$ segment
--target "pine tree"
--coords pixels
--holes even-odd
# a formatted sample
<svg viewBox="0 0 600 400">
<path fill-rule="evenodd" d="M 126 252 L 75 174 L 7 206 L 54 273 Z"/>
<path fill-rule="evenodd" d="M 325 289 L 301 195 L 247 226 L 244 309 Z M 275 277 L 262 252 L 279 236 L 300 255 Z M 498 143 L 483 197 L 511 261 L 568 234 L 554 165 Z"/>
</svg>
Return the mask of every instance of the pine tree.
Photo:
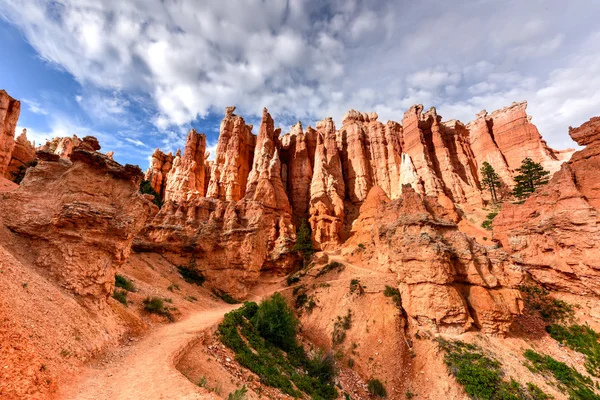
<svg viewBox="0 0 600 400">
<path fill-rule="evenodd" d="M 545 171 L 541 164 L 535 162 L 527 156 L 522 162 L 521 166 L 515 170 L 519 173 L 514 178 L 516 185 L 513 190 L 513 195 L 520 199 L 524 199 L 528 197 L 538 188 L 548 183 L 550 171 Z"/>
<path fill-rule="evenodd" d="M 293 250 L 301 252 L 305 258 L 310 257 L 314 252 L 313 245 L 312 247 L 311 230 L 306 219 L 302 219 L 300 226 L 297 231 L 296 236 L 296 242 Z"/>
<path fill-rule="evenodd" d="M 483 187 L 488 189 L 492 197 L 493 203 L 498 202 L 497 189 L 501 187 L 501 182 L 499 177 L 491 165 L 487 162 L 483 162 L 481 169 L 481 174 L 483 178 L 481 183 Z"/>
</svg>

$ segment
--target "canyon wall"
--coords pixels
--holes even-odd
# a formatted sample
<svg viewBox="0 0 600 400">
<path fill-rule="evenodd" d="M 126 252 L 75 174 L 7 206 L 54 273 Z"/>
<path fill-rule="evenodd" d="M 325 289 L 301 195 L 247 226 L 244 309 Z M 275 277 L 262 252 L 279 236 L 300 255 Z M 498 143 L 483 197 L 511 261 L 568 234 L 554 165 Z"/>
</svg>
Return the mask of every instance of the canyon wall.
<svg viewBox="0 0 600 400">
<path fill-rule="evenodd" d="M 600 169 L 600 117 L 596 117 L 577 128 L 569 128 L 569 134 L 579 145 L 586 146 L 583 150 L 575 152 L 570 161 L 564 164 L 545 187 L 539 189 L 521 205 L 505 203 L 501 212 L 493 221 L 493 230 L 494 240 L 500 242 L 505 249 L 511 253 L 513 261 L 527 271 L 534 280 L 551 289 L 566 291 L 579 295 L 600 295 L 598 284 L 600 277 L 600 252 L 598 248 L 600 241 L 600 181 L 597 174 Z"/>
<path fill-rule="evenodd" d="M 8 167 L 11 159 L 11 155 L 15 146 L 15 141 L 14 139 L 16 126 L 20 113 L 20 102 L 14 99 L 4 90 L 0 90 L 0 177 L 5 177 L 10 178 L 7 174 Z"/>
</svg>

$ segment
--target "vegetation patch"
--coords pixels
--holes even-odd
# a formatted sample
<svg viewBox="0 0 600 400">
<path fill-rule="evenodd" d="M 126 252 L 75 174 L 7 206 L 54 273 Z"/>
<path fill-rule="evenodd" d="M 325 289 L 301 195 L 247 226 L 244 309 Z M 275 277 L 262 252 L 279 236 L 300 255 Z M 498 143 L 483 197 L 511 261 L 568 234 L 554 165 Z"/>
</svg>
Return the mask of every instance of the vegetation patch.
<svg viewBox="0 0 600 400">
<path fill-rule="evenodd" d="M 212 291 L 215 295 L 226 303 L 231 304 L 238 304 L 241 302 L 240 301 L 234 298 L 229 294 L 219 289 L 213 289 Z"/>
<path fill-rule="evenodd" d="M 387 397 L 387 392 L 384 385 L 383 384 L 380 380 L 376 379 L 370 379 L 368 382 L 368 391 L 371 396 L 383 398 Z"/>
<path fill-rule="evenodd" d="M 364 288 L 358 279 L 352 279 L 350 283 L 350 294 L 352 294 L 356 293 L 360 296 L 364 294 L 365 293 Z"/>
<path fill-rule="evenodd" d="M 133 282 L 130 280 L 121 275 L 117 274 L 115 276 L 115 286 L 126 290 L 127 291 L 132 292 L 136 292 L 136 288 Z"/>
<path fill-rule="evenodd" d="M 344 270 L 345 266 L 341 263 L 336 261 L 332 261 L 320 269 L 316 276 L 316 278 L 317 278 L 326 274 L 334 270 L 338 272 L 340 272 Z"/>
<path fill-rule="evenodd" d="M 176 290 L 180 290 L 180 288 L 178 284 L 174 283 L 170 285 L 167 289 L 172 292 L 174 292 Z"/>
<path fill-rule="evenodd" d="M 219 332 L 222 342 L 234 351 L 236 360 L 242 365 L 258 375 L 262 383 L 276 388 L 293 397 L 303 397 L 303 393 L 316 399 L 333 399 L 337 397 L 337 392 L 332 382 L 334 375 L 334 360 L 330 354 L 317 353 L 312 359 L 308 357 L 296 338 L 298 323 L 293 311 L 289 308 L 281 294 L 277 293 L 259 304 L 247 301 L 242 307 L 225 315 L 224 321 L 219 325 Z"/>
<path fill-rule="evenodd" d="M 384 292 L 384 296 L 389 297 L 391 298 L 394 303 L 398 308 L 402 308 L 402 302 L 400 293 L 398 289 L 386 285 Z"/>
<path fill-rule="evenodd" d="M 437 337 L 436 341 L 441 349 L 445 352 L 444 361 L 450 372 L 463 387 L 466 393 L 473 399 L 492 400 L 535 400 L 540 397 L 535 397 L 539 392 L 533 393 L 528 386 L 524 387 L 514 379 L 504 380 L 504 373 L 499 362 L 490 355 L 486 355 L 480 347 L 460 341 L 450 341 Z"/>
<path fill-rule="evenodd" d="M 541 287 L 532 285 L 521 285 L 519 288 L 523 294 L 525 306 L 528 311 L 533 314 L 537 314 L 545 321 L 551 323 L 558 323 L 572 320 L 574 316 L 574 311 L 573 306 L 561 300 L 556 299 L 551 296 L 547 290 Z"/>
<path fill-rule="evenodd" d="M 338 316 L 334 324 L 334 328 L 332 334 L 332 341 L 333 345 L 338 345 L 344 342 L 346 335 L 346 331 L 351 328 L 352 322 L 352 313 L 350 309 L 348 309 L 347 313 L 344 317 Z"/>
<path fill-rule="evenodd" d="M 178 266 L 177 268 L 179 273 L 186 282 L 200 286 L 202 286 L 206 279 L 204 275 L 201 271 L 197 271 L 196 269 L 184 266 Z"/>
<path fill-rule="evenodd" d="M 243 387 L 229 394 L 227 400 L 243 400 L 247 399 L 247 389 L 244 385 Z"/>
<path fill-rule="evenodd" d="M 314 253 L 315 251 L 312 244 L 312 235 L 310 227 L 306 219 L 302 219 L 301 223 L 297 230 L 296 235 L 296 242 L 292 250 L 299 252 L 303 257 L 304 261 L 308 260 Z"/>
<path fill-rule="evenodd" d="M 484 229 L 491 230 L 492 230 L 492 225 L 493 219 L 497 216 L 499 212 L 497 211 L 489 213 L 488 213 L 486 217 L 486 220 L 483 221 L 481 225 Z"/>
<path fill-rule="evenodd" d="M 163 200 L 161 195 L 157 192 L 155 191 L 150 182 L 146 180 L 142 180 L 140 184 L 140 188 L 139 189 L 141 194 L 149 194 L 154 196 L 153 202 L 157 207 L 161 208 L 163 204 Z"/>
<path fill-rule="evenodd" d="M 562 362 L 556 360 L 550 356 L 546 355 L 540 354 L 532 350 L 526 350 L 524 353 L 525 358 L 529 361 L 526 365 L 531 371 L 544 374 L 551 374 L 558 384 L 560 390 L 568 392 L 570 400 L 600 400 L 600 396 L 595 393 L 592 379 L 581 374 L 573 368 Z"/>
<path fill-rule="evenodd" d="M 121 303 L 126 306 L 128 305 L 127 298 L 127 291 L 123 290 L 115 290 L 113 293 L 112 297 Z"/>
<path fill-rule="evenodd" d="M 161 315 L 167 317 L 172 323 L 174 320 L 174 318 L 170 311 L 169 307 L 165 307 L 164 300 L 158 297 L 148 297 L 143 300 L 144 309 L 148 312 L 154 314 Z"/>
<path fill-rule="evenodd" d="M 572 325 L 567 327 L 557 324 L 553 324 L 545 328 L 551 337 L 570 348 L 585 355 L 586 359 L 585 366 L 588 373 L 596 377 L 600 376 L 600 344 L 598 341 L 600 335 L 587 325 Z"/>
</svg>

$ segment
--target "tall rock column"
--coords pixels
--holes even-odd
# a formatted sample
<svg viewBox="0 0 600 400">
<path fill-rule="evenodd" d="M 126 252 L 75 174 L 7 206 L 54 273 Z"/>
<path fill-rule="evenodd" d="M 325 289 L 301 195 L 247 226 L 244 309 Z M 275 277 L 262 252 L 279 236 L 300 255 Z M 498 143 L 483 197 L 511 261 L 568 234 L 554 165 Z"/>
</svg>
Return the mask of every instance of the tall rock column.
<svg viewBox="0 0 600 400">
<path fill-rule="evenodd" d="M 0 90 L 0 176 L 5 176 L 9 178 L 7 170 L 11 159 L 11 156 L 15 143 L 14 139 L 16 126 L 20 113 L 20 102 L 14 99 L 4 90 Z"/>
<path fill-rule="evenodd" d="M 191 196 L 200 197 L 204 197 L 205 193 L 205 171 L 204 164 L 206 156 L 206 136 L 192 129 L 188 134 L 184 151 L 183 156 L 176 155 L 174 159 L 172 168 L 167 175 L 167 181 L 165 189 L 165 200 L 178 201 L 185 200 Z"/>
<path fill-rule="evenodd" d="M 220 134 L 217 145 L 215 161 L 211 168 L 206 197 L 230 201 L 238 201 L 245 196 L 248 177 L 253 164 L 254 149 L 256 142 L 256 138 L 251 132 L 253 127 L 246 124 L 243 118 L 234 114 L 235 107 L 227 107 L 225 116 L 220 125 Z"/>
<path fill-rule="evenodd" d="M 153 189 L 164 198 L 167 181 L 167 176 L 173 165 L 174 157 L 170 151 L 167 155 L 157 148 L 152 154 L 150 167 L 145 174 L 145 180 L 149 181 Z"/>
<path fill-rule="evenodd" d="M 331 245 L 337 245 L 341 242 L 340 235 L 345 215 L 344 204 L 345 185 L 342 170 L 342 165 L 336 141 L 336 134 L 334 122 L 331 117 L 319 122 L 316 127 L 318 132 L 313 177 L 310 188 L 310 198 L 309 221 L 312 229 L 313 243 L 317 248 L 324 249 Z"/>
<path fill-rule="evenodd" d="M 9 164 L 7 172 L 7 177 L 12 177 L 19 172 L 20 169 L 27 168 L 28 164 L 36 158 L 36 152 L 33 144 L 27 140 L 26 129 L 23 129 L 22 133 L 17 137 L 11 156 L 10 164 Z"/>
<path fill-rule="evenodd" d="M 309 150 L 308 135 L 303 132 L 301 123 L 299 122 L 292 127 L 291 132 L 282 138 L 282 150 L 286 152 L 288 169 L 287 172 L 287 188 L 290 201 L 292 208 L 292 214 L 297 225 L 304 219 L 308 217 L 309 204 L 310 200 L 310 189 L 313 173 L 313 169 L 310 157 Z"/>
<path fill-rule="evenodd" d="M 417 175 L 423 183 L 424 194 L 437 196 L 444 193 L 442 180 L 437 176 L 432 158 L 431 151 L 433 145 L 431 142 L 431 137 L 426 137 L 420 126 L 422 115 L 423 105 L 414 105 L 405 113 L 402 121 L 403 129 L 403 153 L 407 154 L 410 159 L 406 161 L 406 165 L 412 163 Z M 419 191 L 419 182 L 410 183 L 415 190 Z"/>
<path fill-rule="evenodd" d="M 280 129 L 275 130 L 273 120 L 265 107 L 264 107 L 258 136 L 257 137 L 252 170 L 249 175 L 246 190 L 245 198 L 259 202 L 265 206 L 271 208 L 285 211 L 291 214 L 291 207 L 281 177 L 281 164 L 279 156 L 278 139 Z"/>
</svg>

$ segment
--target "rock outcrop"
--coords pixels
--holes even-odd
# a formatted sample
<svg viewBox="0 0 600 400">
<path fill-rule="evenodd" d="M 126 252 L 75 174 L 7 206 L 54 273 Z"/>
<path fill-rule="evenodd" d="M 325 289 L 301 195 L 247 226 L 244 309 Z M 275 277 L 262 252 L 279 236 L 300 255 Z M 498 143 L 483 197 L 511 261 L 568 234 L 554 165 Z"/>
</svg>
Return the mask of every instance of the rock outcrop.
<svg viewBox="0 0 600 400">
<path fill-rule="evenodd" d="M 183 154 L 182 156 L 177 153 L 172 162 L 172 167 L 167 174 L 164 200 L 180 201 L 192 197 L 203 197 L 206 192 L 205 179 L 206 173 L 204 164 L 207 157 L 206 150 L 206 136 L 192 129 L 188 134 Z"/>
<path fill-rule="evenodd" d="M 26 129 L 23 129 L 22 133 L 16 138 L 10 161 L 7 171 L 7 176 L 13 177 L 18 174 L 21 169 L 26 169 L 31 162 L 36 159 L 36 151 L 34 145 L 28 141 L 26 134 Z"/>
<path fill-rule="evenodd" d="M 7 173 L 13 150 L 15 143 L 14 137 L 17 123 L 20 113 L 20 102 L 14 99 L 4 90 L 0 90 L 0 176 L 10 178 L 10 177 Z"/>
<path fill-rule="evenodd" d="M 2 223 L 12 231 L 21 247 L 30 249 L 28 256 L 32 262 L 70 292 L 93 304 L 103 305 L 112 292 L 116 268 L 124 262 L 129 253 L 134 236 L 140 231 L 155 206 L 137 191 L 143 175 L 139 167 L 129 165 L 123 166 L 93 150 L 94 141 L 90 139 L 73 150 L 70 160 L 65 160 L 52 153 L 38 152 L 39 165 L 29 169 L 19 188 L 3 195 L 0 201 L 0 215 Z"/>
<path fill-rule="evenodd" d="M 501 212 L 493 221 L 493 236 L 512 256 L 513 261 L 523 267 L 534 280 L 548 288 L 570 292 L 575 294 L 600 296 L 599 284 L 600 280 L 600 251 L 597 246 L 600 241 L 600 181 L 597 174 L 600 169 L 600 117 L 595 117 L 578 128 L 569 128 L 569 134 L 579 145 L 586 146 L 583 150 L 574 153 L 570 161 L 564 164 L 545 187 L 539 189 L 521 205 L 505 203 Z"/>
<path fill-rule="evenodd" d="M 150 167 L 145 174 L 145 180 L 149 181 L 153 189 L 163 198 L 165 197 L 165 192 L 167 184 L 167 177 L 172 168 L 174 157 L 172 153 L 165 154 L 157 148 L 153 153 L 151 158 Z"/>
<path fill-rule="evenodd" d="M 313 161 L 311 161 L 308 135 L 303 132 L 301 123 L 299 122 L 293 126 L 290 133 L 282 136 L 282 158 L 286 170 L 283 174 L 285 181 L 285 185 L 292 209 L 295 224 L 299 226 L 302 219 L 308 220 L 308 216 L 310 197 L 310 188 L 313 175 Z"/>
<path fill-rule="evenodd" d="M 514 289 L 521 281 L 522 273 L 508 261 L 508 256 L 503 252 L 479 245 L 466 235 L 458 231 L 457 224 L 460 218 L 451 203 L 445 208 L 432 196 L 422 196 L 408 185 L 403 188 L 402 198 L 390 200 L 380 187 L 373 187 L 361 208 L 360 216 L 354 223 L 351 239 L 345 244 L 345 252 L 357 253 L 374 268 L 397 273 L 402 302 L 407 315 L 416 323 L 439 331 L 460 332 L 475 328 L 487 333 L 502 334 L 507 332 L 515 315 L 521 313 L 522 303 L 518 290 Z"/>
<path fill-rule="evenodd" d="M 57 137 L 49 141 L 38 149 L 44 152 L 56 154 L 61 158 L 65 159 L 69 159 L 74 148 L 80 145 L 82 141 L 75 134 L 71 137 Z"/>
<path fill-rule="evenodd" d="M 341 231 L 345 213 L 344 208 L 345 186 L 341 161 L 336 141 L 335 126 L 331 117 L 317 123 L 317 143 L 315 152 L 314 171 L 310 189 L 309 221 L 312 229 L 313 242 L 317 248 L 324 249 L 341 243 Z"/>
<path fill-rule="evenodd" d="M 252 126 L 246 124 L 243 118 L 234 114 L 235 107 L 227 107 L 225 116 L 220 125 L 220 133 L 217 145 L 215 161 L 211 169 L 206 197 L 229 201 L 237 201 L 243 198 L 245 194 L 248 177 L 253 164 L 256 137 L 252 133 Z"/>
</svg>

